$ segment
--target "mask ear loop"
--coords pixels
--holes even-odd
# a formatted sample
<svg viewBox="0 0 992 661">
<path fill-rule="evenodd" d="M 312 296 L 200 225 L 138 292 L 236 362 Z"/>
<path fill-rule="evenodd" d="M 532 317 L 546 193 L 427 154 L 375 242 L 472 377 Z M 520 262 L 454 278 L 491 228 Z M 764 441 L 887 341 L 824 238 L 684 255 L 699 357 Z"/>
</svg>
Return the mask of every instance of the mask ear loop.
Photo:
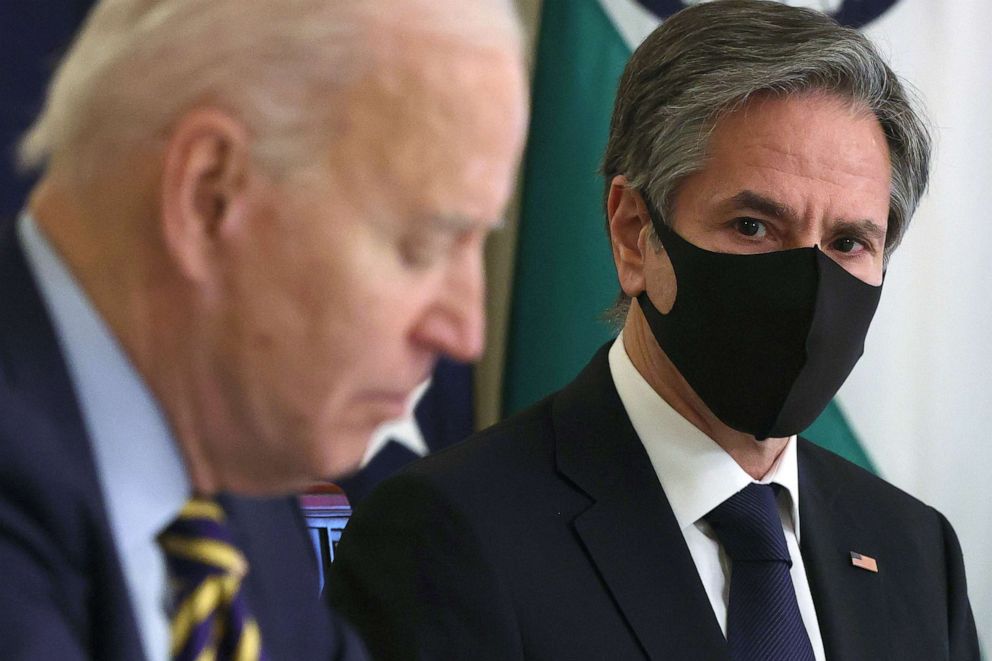
<svg viewBox="0 0 992 661">
<path fill-rule="evenodd" d="M 650 200 L 645 192 L 638 190 L 639 194 L 647 212 L 653 229 L 672 265 L 673 274 L 676 281 L 676 294 L 671 307 L 667 313 L 660 312 L 651 300 L 646 288 L 636 297 L 645 314 L 666 317 L 674 312 L 678 304 L 679 298 L 678 291 L 679 272 L 681 265 L 681 258 L 674 256 L 680 253 L 678 242 L 688 243 L 666 224 L 661 214 Z"/>
<path fill-rule="evenodd" d="M 644 203 L 656 235 L 661 242 L 670 261 L 671 261 L 677 282 L 680 271 L 684 271 L 685 265 L 684 260 L 690 255 L 696 253 L 706 253 L 710 252 L 698 247 L 684 238 L 665 222 L 663 216 L 651 202 L 643 192 L 638 191 Z M 678 303 L 673 303 L 673 307 Z"/>
<path fill-rule="evenodd" d="M 671 252 L 681 253 L 687 251 L 711 252 L 697 246 L 684 238 L 665 222 L 664 217 L 643 192 L 638 191 L 643 201 L 656 234 L 671 257 Z"/>
<path fill-rule="evenodd" d="M 675 232 L 666 224 L 663 216 L 643 191 L 637 190 L 639 194 L 647 212 L 652 225 L 653 230 L 668 251 L 668 247 L 665 243 L 665 239 L 671 236 Z"/>
</svg>

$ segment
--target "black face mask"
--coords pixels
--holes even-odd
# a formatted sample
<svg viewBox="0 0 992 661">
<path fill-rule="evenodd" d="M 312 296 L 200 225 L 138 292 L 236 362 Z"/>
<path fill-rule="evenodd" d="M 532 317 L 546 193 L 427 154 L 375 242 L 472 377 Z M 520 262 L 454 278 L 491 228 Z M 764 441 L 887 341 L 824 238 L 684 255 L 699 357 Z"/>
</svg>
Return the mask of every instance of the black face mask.
<svg viewBox="0 0 992 661">
<path fill-rule="evenodd" d="M 757 254 L 724 254 L 697 248 L 655 218 L 653 224 L 671 260 L 677 281 L 676 301 L 668 314 L 660 314 L 644 291 L 637 298 L 657 342 L 694 391 L 721 421 L 737 430 L 754 435 L 758 440 L 789 436 L 807 428 L 829 403 L 863 353 L 864 339 L 878 303 L 882 287 L 869 285 L 846 271 L 816 247 Z"/>
</svg>

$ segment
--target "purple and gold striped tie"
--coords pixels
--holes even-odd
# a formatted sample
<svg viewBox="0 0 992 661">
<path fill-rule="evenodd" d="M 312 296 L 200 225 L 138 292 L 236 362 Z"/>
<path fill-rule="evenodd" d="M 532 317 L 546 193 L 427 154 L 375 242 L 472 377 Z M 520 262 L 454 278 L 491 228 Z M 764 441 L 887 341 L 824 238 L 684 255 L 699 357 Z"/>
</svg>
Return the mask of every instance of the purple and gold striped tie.
<svg viewBox="0 0 992 661">
<path fill-rule="evenodd" d="M 174 661 L 260 661 L 267 658 L 262 649 L 259 628 L 249 611 L 241 589 L 242 581 L 248 570 L 247 560 L 235 544 L 225 521 L 224 511 L 214 500 L 193 497 L 184 507 L 177 518 L 157 538 L 166 555 L 170 590 L 171 650 L 170 658 Z"/>
</svg>

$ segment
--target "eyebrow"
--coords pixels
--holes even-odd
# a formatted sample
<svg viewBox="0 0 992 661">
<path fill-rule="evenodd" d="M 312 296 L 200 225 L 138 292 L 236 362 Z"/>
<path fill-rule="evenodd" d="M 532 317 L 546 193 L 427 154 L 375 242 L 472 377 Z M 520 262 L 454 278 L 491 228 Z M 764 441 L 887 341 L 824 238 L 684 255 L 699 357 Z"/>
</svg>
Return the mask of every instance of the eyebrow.
<svg viewBox="0 0 992 661">
<path fill-rule="evenodd" d="M 744 190 L 730 198 L 731 208 L 736 209 L 750 209 L 780 220 L 788 220 L 797 219 L 799 215 L 792 207 L 750 190 Z M 861 239 L 883 241 L 887 232 L 877 223 L 869 219 L 860 219 L 856 220 L 840 220 L 831 227 L 838 234 L 849 234 Z"/>
<path fill-rule="evenodd" d="M 744 190 L 729 199 L 733 209 L 751 209 L 775 218 L 780 220 L 797 219 L 799 214 L 792 208 L 785 204 L 759 194 L 750 190 Z"/>
<path fill-rule="evenodd" d="M 884 241 L 886 233 L 876 222 L 866 219 L 852 221 L 844 220 L 840 221 L 834 225 L 833 230 L 838 234 L 847 234 L 858 238 L 867 240 Z"/>
</svg>

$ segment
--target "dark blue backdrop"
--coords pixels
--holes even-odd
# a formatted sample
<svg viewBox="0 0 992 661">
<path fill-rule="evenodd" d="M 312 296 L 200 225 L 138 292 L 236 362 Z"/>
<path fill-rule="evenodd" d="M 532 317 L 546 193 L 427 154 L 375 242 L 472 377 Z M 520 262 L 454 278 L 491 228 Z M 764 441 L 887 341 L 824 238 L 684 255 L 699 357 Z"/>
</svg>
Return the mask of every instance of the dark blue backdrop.
<svg viewBox="0 0 992 661">
<path fill-rule="evenodd" d="M 0 114 L 0 218 L 11 218 L 17 214 L 32 183 L 30 178 L 18 175 L 15 168 L 15 149 L 18 138 L 28 127 L 40 108 L 45 86 L 60 56 L 68 46 L 75 31 L 92 4 L 92 0 L 3 0 L 0 4 Z"/>
</svg>

